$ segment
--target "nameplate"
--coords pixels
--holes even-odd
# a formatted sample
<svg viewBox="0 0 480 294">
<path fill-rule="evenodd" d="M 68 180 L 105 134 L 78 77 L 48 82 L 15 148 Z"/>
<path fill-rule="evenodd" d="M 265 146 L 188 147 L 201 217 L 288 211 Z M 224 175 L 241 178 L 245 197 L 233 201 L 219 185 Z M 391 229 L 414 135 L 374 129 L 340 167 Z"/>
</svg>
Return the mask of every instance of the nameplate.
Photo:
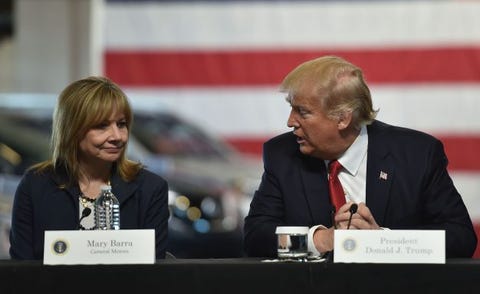
<svg viewBox="0 0 480 294">
<path fill-rule="evenodd" d="M 445 263 L 445 230 L 335 230 L 334 235 L 334 262 L 351 263 L 428 263 L 441 264 Z"/>
<path fill-rule="evenodd" d="M 140 230 L 102 230 L 82 231 L 78 230 L 58 231 L 45 231 L 44 254 L 44 264 L 48 265 L 91 264 L 153 264 L 155 261 L 155 235 L 153 229 L 144 229 Z"/>
</svg>

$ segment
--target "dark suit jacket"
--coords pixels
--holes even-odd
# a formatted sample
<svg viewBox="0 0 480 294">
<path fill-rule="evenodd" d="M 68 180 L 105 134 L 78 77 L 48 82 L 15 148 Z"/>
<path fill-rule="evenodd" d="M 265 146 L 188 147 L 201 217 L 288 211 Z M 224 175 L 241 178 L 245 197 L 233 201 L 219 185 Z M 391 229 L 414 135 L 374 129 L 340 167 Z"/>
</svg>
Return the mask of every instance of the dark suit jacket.
<svg viewBox="0 0 480 294">
<path fill-rule="evenodd" d="M 376 121 L 368 126 L 368 139 L 366 203 L 379 226 L 394 229 L 438 229 L 446 231 L 446 257 L 471 257 L 476 247 L 477 240 L 468 212 L 447 171 L 448 161 L 441 142 L 433 137 L 421 132 L 389 125 Z M 253 256 L 276 257 L 276 243 L 275 228 L 279 225 L 289 225 L 310 226 L 321 224 L 331 227 L 331 206 L 328 194 L 327 172 L 323 160 L 313 158 L 301 154 L 295 136 L 290 132 L 278 136 L 265 143 L 263 152 L 264 172 L 261 183 L 253 198 L 244 228 L 245 236 L 244 244 L 247 255 Z"/>
<path fill-rule="evenodd" d="M 80 191 L 77 185 L 73 187 L 64 189 L 59 188 L 59 183 L 65 183 L 65 173 L 56 174 L 49 172 L 40 175 L 31 170 L 24 175 L 17 189 L 13 206 L 12 223 L 10 234 L 10 254 L 13 259 L 43 259 L 44 241 L 44 231 L 49 230 L 79 230 L 79 198 Z M 112 191 L 120 201 L 120 221 L 121 229 L 155 229 L 156 247 L 156 258 L 164 258 L 166 249 L 168 228 L 168 186 L 166 181 L 157 175 L 142 169 L 136 179 L 130 182 L 123 181 L 118 174 L 114 174 L 111 179 Z"/>
</svg>

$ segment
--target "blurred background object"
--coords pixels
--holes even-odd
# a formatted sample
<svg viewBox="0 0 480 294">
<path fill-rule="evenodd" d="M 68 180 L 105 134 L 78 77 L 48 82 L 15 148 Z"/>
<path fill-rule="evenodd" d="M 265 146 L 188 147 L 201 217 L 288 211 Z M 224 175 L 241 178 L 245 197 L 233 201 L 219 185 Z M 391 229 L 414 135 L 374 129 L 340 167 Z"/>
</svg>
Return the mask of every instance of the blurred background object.
<svg viewBox="0 0 480 294">
<path fill-rule="evenodd" d="M 13 0 L 5 0 L 0 3 L 0 41 L 1 41 L 12 36 L 13 32 L 13 18 L 12 20 L 13 15 L 12 10 L 13 12 Z"/>
<path fill-rule="evenodd" d="M 13 74 L 12 69 L 13 58 L 11 50 L 11 41 L 13 33 L 13 0 L 4 0 L 0 2 L 0 89 L 8 90 L 12 82 L 12 78 Z"/>
<path fill-rule="evenodd" d="M 0 92 L 56 93 L 71 81 L 92 74 L 105 74 L 124 88 L 131 97 L 142 97 L 141 109 L 160 109 L 183 118 L 232 146 L 243 155 L 253 156 L 259 160 L 263 141 L 287 129 L 285 123 L 290 108 L 276 89 L 284 75 L 301 62 L 325 54 L 341 55 L 364 69 L 366 79 L 370 84 L 375 107 L 380 109 L 378 118 L 386 122 L 422 130 L 435 135 L 443 141 L 450 162 L 449 169 L 475 223 L 480 229 L 480 158 L 477 154 L 480 149 L 480 32 L 480 1 L 433 0 L 411 1 L 406 0 L 324 1 L 268 1 L 244 1 L 86 0 L 7 0 L 7 21 L 10 31 L 0 44 Z M 178 136 L 173 142 L 142 142 L 150 152 L 156 152 L 151 148 L 182 152 L 179 143 L 191 144 L 183 138 L 185 131 L 171 129 L 171 136 Z M 183 197 L 178 197 L 181 208 L 186 205 Z M 189 169 L 198 165 L 190 162 Z M 217 169 L 212 164 L 208 171 Z M 194 208 L 190 213 L 197 216 Z"/>
</svg>

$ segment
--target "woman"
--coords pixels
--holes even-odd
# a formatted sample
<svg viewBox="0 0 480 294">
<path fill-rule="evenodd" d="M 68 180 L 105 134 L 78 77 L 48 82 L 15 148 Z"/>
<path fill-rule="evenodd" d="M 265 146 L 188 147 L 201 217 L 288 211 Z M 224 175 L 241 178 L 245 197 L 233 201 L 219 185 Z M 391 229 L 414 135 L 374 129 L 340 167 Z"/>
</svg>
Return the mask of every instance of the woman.
<svg viewBox="0 0 480 294">
<path fill-rule="evenodd" d="M 89 77 L 72 83 L 63 90 L 59 97 L 53 117 L 52 132 L 52 154 L 51 159 L 33 166 L 24 175 L 17 189 L 14 200 L 10 238 L 10 254 L 13 259 L 43 259 L 44 235 L 45 230 L 61 230 L 94 229 L 94 213 L 87 213 L 93 210 L 94 199 L 100 194 L 101 185 L 110 185 L 120 204 L 120 229 L 155 229 L 157 259 L 165 257 L 168 221 L 168 186 L 166 181 L 159 176 L 148 171 L 140 164 L 126 158 L 126 148 L 133 117 L 132 111 L 125 93 L 115 84 L 104 77 Z"/>
</svg>

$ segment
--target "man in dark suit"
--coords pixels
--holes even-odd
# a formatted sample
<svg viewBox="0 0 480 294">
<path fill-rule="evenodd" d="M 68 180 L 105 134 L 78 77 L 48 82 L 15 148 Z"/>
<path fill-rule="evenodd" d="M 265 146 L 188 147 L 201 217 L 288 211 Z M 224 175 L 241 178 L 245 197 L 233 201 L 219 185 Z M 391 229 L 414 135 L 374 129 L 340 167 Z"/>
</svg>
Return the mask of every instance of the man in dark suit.
<svg viewBox="0 0 480 294">
<path fill-rule="evenodd" d="M 276 257 L 276 241 L 275 229 L 278 225 L 309 226 L 309 251 L 316 256 L 333 250 L 334 229 L 400 229 L 446 230 L 446 257 L 471 257 L 476 247 L 477 240 L 468 212 L 447 171 L 448 160 L 441 142 L 428 134 L 413 130 L 389 125 L 376 120 L 369 89 L 364 80 L 362 70 L 340 57 L 325 56 L 301 64 L 286 76 L 280 89 L 287 94 L 287 100 L 291 106 L 288 126 L 293 128 L 293 132 L 282 134 L 265 143 L 263 152 L 264 172 L 261 183 L 253 198 L 248 215 L 245 220 L 245 249 L 248 256 Z M 338 176 L 331 171 L 329 176 L 329 164 L 335 162 L 340 167 Z M 354 202 L 359 206 L 349 222 L 350 208 Z M 335 185 L 341 192 L 339 197 L 335 198 Z M 333 183 L 338 178 L 340 184 Z"/>
</svg>

